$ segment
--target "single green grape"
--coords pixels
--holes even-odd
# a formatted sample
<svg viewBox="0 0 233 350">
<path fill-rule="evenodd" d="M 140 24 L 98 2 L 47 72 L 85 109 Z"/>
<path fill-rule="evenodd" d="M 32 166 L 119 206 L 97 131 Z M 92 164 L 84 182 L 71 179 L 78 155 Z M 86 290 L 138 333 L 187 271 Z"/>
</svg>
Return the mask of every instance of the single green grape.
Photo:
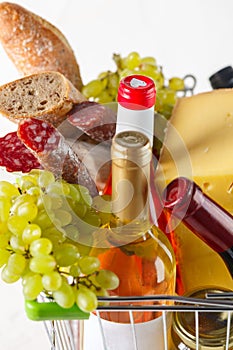
<svg viewBox="0 0 233 350">
<path fill-rule="evenodd" d="M 67 267 L 72 265 L 77 262 L 77 261 L 80 256 L 78 248 L 74 245 L 69 243 L 62 243 L 60 246 L 56 247 L 55 252 L 54 250 L 54 255 L 58 265 L 63 267 Z"/>
<path fill-rule="evenodd" d="M 139 65 L 141 61 L 141 59 L 139 53 L 135 52 L 130 52 L 132 53 L 129 53 L 126 59 L 126 63 L 125 63 L 127 68 L 130 69 L 134 69 L 139 66 Z"/>
<path fill-rule="evenodd" d="M 70 308 L 74 305 L 75 301 L 75 295 L 73 289 L 68 283 L 68 282 L 63 279 L 62 282 L 61 287 L 57 290 L 53 292 L 53 297 L 57 304 L 62 307 L 65 308 Z"/>
<path fill-rule="evenodd" d="M 54 211 L 55 215 L 55 216 L 60 222 L 61 226 L 65 226 L 70 224 L 72 221 L 72 217 L 71 213 L 66 210 L 60 209 L 58 209 Z"/>
<path fill-rule="evenodd" d="M 55 291 L 59 289 L 61 287 L 62 283 L 62 278 L 60 274 L 56 271 L 52 271 L 52 272 L 45 274 L 42 277 L 42 284 L 45 289 L 45 290 L 50 291 Z"/>
<path fill-rule="evenodd" d="M 176 101 L 176 95 L 174 90 L 168 89 L 161 89 L 157 94 L 157 105 L 159 108 L 159 103 L 163 109 L 165 105 L 174 105 Z"/>
<path fill-rule="evenodd" d="M 39 295 L 42 292 L 43 288 L 42 280 L 42 276 L 38 274 L 30 274 L 32 275 L 28 275 L 27 278 L 24 279 L 23 288 L 23 292 L 25 299 L 30 300 L 35 300 Z"/>
<path fill-rule="evenodd" d="M 77 292 L 76 301 L 77 304 L 80 309 L 84 312 L 92 312 L 97 308 L 98 304 L 97 297 L 95 293 L 89 289 L 85 287 L 81 287 Z"/>
<path fill-rule="evenodd" d="M 99 216 L 96 212 L 92 211 L 87 211 L 87 212 L 83 219 L 85 222 L 91 226 L 93 226 L 93 229 L 98 228 L 96 227 L 100 227 L 101 223 L 101 220 Z"/>
<path fill-rule="evenodd" d="M 119 285 L 119 279 L 116 274 L 111 271 L 107 270 L 99 270 L 96 276 L 96 280 L 101 286 L 103 288 L 107 290 L 112 290 L 116 289 Z"/>
<path fill-rule="evenodd" d="M 104 88 L 104 84 L 98 79 L 96 79 L 91 81 L 82 88 L 82 92 L 85 97 L 87 98 L 96 97 L 101 93 Z"/>
<path fill-rule="evenodd" d="M 18 187 L 6 181 L 2 180 L 1 182 L 0 180 L 0 196 L 13 197 L 18 196 L 19 194 Z"/>
<path fill-rule="evenodd" d="M 29 266 L 31 271 L 32 271 L 39 274 L 45 274 L 49 273 L 54 270 L 57 264 L 56 265 L 56 261 L 53 256 L 49 255 L 38 255 L 30 259 Z"/>
<path fill-rule="evenodd" d="M 7 264 L 7 268 L 10 274 L 15 275 L 19 275 L 21 276 L 26 266 L 26 261 L 25 257 L 21 254 L 17 253 L 12 253 L 14 254 L 11 254 L 8 260 Z"/>
<path fill-rule="evenodd" d="M 30 244 L 35 240 L 36 240 L 41 237 L 42 232 L 40 226 L 39 226 L 36 224 L 32 223 L 28 223 L 25 228 L 22 234 L 22 239 L 25 244 Z"/>
<path fill-rule="evenodd" d="M 12 215 L 14 216 L 10 216 L 7 222 L 8 229 L 14 234 L 17 236 L 22 236 L 22 234 L 24 230 L 28 223 L 28 222 L 27 218 L 17 215 Z"/>
<path fill-rule="evenodd" d="M 1 273 L 1 277 L 3 281 L 10 284 L 15 282 L 19 280 L 20 279 L 20 275 L 16 275 L 11 273 L 8 269 L 6 265 L 2 270 Z"/>
<path fill-rule="evenodd" d="M 174 78 L 169 79 L 169 87 L 171 90 L 178 91 L 182 90 L 182 92 L 185 88 L 185 84 L 183 79 L 176 77 L 172 77 Z"/>
<path fill-rule="evenodd" d="M 32 256 L 34 257 L 42 255 L 49 255 L 52 251 L 53 246 L 51 240 L 50 240 L 47 238 L 42 237 L 32 241 L 29 249 Z"/>
<path fill-rule="evenodd" d="M 25 203 L 20 204 L 17 209 L 16 215 L 18 215 L 20 217 L 24 217 L 28 220 L 33 221 L 36 217 L 38 213 L 38 209 L 36 204 L 34 203 L 29 202 L 25 202 Z"/>
<path fill-rule="evenodd" d="M 99 259 L 95 257 L 84 256 L 79 259 L 78 263 L 82 273 L 88 275 L 93 273 L 99 269 L 100 267 L 100 263 Z"/>
</svg>

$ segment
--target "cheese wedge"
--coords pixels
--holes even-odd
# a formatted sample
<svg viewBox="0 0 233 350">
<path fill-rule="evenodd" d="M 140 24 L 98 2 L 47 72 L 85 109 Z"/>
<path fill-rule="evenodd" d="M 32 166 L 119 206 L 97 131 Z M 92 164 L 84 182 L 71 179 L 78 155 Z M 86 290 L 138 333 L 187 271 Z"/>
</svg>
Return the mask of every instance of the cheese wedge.
<svg viewBox="0 0 233 350">
<path fill-rule="evenodd" d="M 166 131 L 165 138 L 156 175 L 156 183 L 162 192 L 167 183 L 179 176 L 185 176 L 193 180 L 201 187 L 203 191 L 231 213 L 233 213 L 233 89 L 220 89 L 179 99 L 175 107 Z M 221 258 L 180 223 L 175 230 L 175 236 L 178 262 L 185 291 L 202 286 L 211 285 L 233 288 L 233 282 Z"/>
</svg>

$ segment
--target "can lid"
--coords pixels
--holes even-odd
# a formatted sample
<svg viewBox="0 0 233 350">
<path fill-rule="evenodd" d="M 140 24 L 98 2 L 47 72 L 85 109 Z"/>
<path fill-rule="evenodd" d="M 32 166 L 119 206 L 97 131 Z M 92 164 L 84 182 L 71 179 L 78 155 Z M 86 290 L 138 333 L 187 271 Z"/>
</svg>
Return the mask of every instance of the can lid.
<svg viewBox="0 0 233 350">
<path fill-rule="evenodd" d="M 118 103 L 122 106 L 128 109 L 135 110 L 142 110 L 150 108 L 155 104 L 156 93 L 154 81 L 150 78 L 146 76 L 140 75 L 131 75 L 121 79 L 118 90 Z"/>
<path fill-rule="evenodd" d="M 209 77 L 209 80 L 211 85 L 213 89 L 224 88 L 228 88 L 233 87 L 233 70 L 232 66 L 226 66 L 215 73 Z"/>
<path fill-rule="evenodd" d="M 228 317 L 228 313 L 224 311 L 208 312 L 202 312 L 202 311 L 198 313 L 199 333 L 199 343 L 200 349 L 205 350 L 210 350 L 214 349 L 219 350 L 224 350 L 226 341 L 226 332 Z M 187 346 L 192 349 L 196 349 L 196 321 L 195 312 L 175 312 L 173 320 L 173 331 L 179 338 L 181 342 Z M 186 295 L 188 297 L 205 299 L 206 294 L 210 293 L 214 293 L 216 294 L 228 291 L 230 290 L 221 289 L 213 287 L 207 287 L 206 289 L 196 290 Z M 233 343 L 233 338 L 231 334 L 229 341 L 231 348 Z"/>
</svg>

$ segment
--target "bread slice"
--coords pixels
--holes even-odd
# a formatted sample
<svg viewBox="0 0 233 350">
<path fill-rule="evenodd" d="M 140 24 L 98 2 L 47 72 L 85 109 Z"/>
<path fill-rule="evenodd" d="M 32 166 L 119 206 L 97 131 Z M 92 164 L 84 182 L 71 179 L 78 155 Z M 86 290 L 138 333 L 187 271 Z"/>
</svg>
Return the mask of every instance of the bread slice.
<svg viewBox="0 0 233 350">
<path fill-rule="evenodd" d="M 17 122 L 24 118 L 34 117 L 46 120 L 56 126 L 58 126 L 66 117 L 66 115 L 72 108 L 76 104 L 86 100 L 84 96 L 60 73 L 56 72 L 41 72 L 43 73 L 34 74 L 8 83 L 4 85 L 0 86 L 0 113 L 12 121 Z"/>
<path fill-rule="evenodd" d="M 4 2 L 0 3 L 0 41 L 9 57 L 15 65 L 21 75 L 29 75 L 44 71 L 58 71 L 68 78 L 78 90 L 81 90 L 83 84 L 81 79 L 79 67 L 72 49 L 64 35 L 53 25 L 40 17 L 17 4 Z"/>
</svg>

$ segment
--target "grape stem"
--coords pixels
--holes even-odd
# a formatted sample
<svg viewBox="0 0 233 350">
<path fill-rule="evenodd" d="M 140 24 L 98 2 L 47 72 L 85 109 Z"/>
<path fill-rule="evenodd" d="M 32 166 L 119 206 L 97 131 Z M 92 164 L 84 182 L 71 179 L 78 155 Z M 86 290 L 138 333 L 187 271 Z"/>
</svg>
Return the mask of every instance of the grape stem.
<svg viewBox="0 0 233 350">
<path fill-rule="evenodd" d="M 78 287 L 79 289 L 78 284 L 81 284 L 88 288 L 93 287 L 98 291 L 101 290 L 101 287 L 97 286 L 93 283 L 94 282 L 90 280 L 90 277 L 95 276 L 99 273 L 97 272 L 95 272 L 95 273 L 84 276 L 79 276 L 75 278 L 77 287 Z"/>
</svg>

